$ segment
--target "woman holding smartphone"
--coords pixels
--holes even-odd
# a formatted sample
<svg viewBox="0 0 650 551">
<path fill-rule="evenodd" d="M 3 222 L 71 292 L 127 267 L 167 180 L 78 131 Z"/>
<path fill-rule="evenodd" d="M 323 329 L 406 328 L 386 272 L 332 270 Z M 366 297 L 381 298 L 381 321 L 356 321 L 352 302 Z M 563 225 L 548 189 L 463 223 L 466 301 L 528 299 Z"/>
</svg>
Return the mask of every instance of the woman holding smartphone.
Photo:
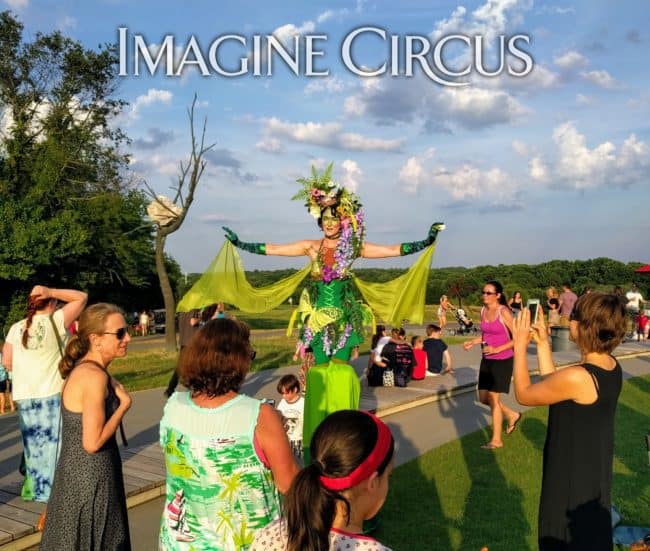
<svg viewBox="0 0 650 551">
<path fill-rule="evenodd" d="M 531 328 L 530 313 L 527 309 L 514 323 L 514 380 L 515 394 L 519 403 L 530 406 L 549 405 L 547 436 L 544 449 L 543 472 L 538 524 L 539 550 L 612 551 L 611 496 L 615 411 L 622 384 L 622 368 L 611 353 L 622 341 L 625 334 L 626 310 L 617 296 L 591 292 L 581 297 L 576 304 L 569 327 L 571 339 L 575 341 L 582 354 L 582 363 L 559 370 L 555 369 L 543 316 Z M 536 341 L 538 362 L 541 381 L 531 384 L 527 363 L 527 347 L 531 337 Z"/>
</svg>

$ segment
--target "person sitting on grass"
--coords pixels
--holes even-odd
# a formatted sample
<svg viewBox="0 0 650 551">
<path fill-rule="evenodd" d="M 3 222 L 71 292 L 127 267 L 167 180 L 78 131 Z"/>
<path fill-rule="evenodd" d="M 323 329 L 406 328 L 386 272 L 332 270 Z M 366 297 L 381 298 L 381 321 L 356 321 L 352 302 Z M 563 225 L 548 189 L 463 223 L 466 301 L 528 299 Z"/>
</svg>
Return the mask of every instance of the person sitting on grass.
<svg viewBox="0 0 650 551">
<path fill-rule="evenodd" d="M 370 413 L 354 410 L 341 410 L 330 415 L 318 426 L 312 438 L 311 449 L 311 463 L 300 471 L 294 480 L 285 498 L 285 518 L 274 522 L 257 533 L 250 551 L 287 551 L 356 549 L 368 551 L 391 551 L 374 539 L 363 535 L 363 522 L 374 517 L 384 504 L 388 490 L 388 480 L 393 468 L 394 440 L 387 425 Z"/>
<path fill-rule="evenodd" d="M 611 495 L 614 443 L 614 427 L 616 407 L 622 384 L 622 368 L 611 353 L 624 340 L 626 325 L 625 307 L 617 296 L 593 292 L 583 296 L 577 301 L 569 327 L 570 335 L 582 353 L 583 362 L 557 371 L 554 365 L 543 316 L 531 327 L 529 310 L 524 308 L 523 315 L 513 321 L 514 359 L 514 386 L 516 399 L 521 404 L 529 406 L 549 405 L 548 426 L 543 458 L 543 469 L 538 526 L 539 550 L 612 551 Z M 531 384 L 527 363 L 527 349 L 531 336 L 536 341 L 538 363 L 541 381 Z"/>
<path fill-rule="evenodd" d="M 280 379 L 277 386 L 277 392 L 283 396 L 277 407 L 278 411 L 282 414 L 287 434 L 292 451 L 295 457 L 302 458 L 302 437 L 303 429 L 304 399 L 301 395 L 300 390 L 300 383 L 297 377 L 292 374 L 287 374 Z"/>
</svg>

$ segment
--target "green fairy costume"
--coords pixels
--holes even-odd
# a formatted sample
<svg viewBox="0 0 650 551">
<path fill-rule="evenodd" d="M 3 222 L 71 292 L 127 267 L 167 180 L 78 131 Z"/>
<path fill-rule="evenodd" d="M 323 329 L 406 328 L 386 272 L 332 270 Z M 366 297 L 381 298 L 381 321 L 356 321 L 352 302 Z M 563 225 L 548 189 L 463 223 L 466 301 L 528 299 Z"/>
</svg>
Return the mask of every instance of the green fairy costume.
<svg viewBox="0 0 650 551">
<path fill-rule="evenodd" d="M 266 312 L 285 302 L 305 279 L 310 276 L 289 324 L 289 336 L 297 318 L 302 325 L 300 339 L 305 347 L 312 347 L 316 363 L 308 372 L 305 402 L 303 442 L 306 449 L 316 427 L 330 413 L 343 409 L 358 409 L 360 394 L 359 379 L 349 362 L 353 349 L 363 341 L 366 326 L 373 326 L 376 317 L 398 327 L 406 318 L 414 323 L 423 323 L 426 283 L 437 234 L 445 225 L 433 224 L 425 240 L 401 244 L 398 254 L 405 255 L 425 250 L 416 263 L 404 274 L 389 282 L 369 283 L 358 279 L 351 271 L 352 264 L 363 252 L 365 240 L 364 213 L 358 196 L 331 181 L 332 164 L 321 175 L 312 167 L 312 177 L 298 180 L 303 189 L 292 198 L 304 201 L 311 215 L 321 221 L 325 215 L 340 219 L 340 231 L 335 248 L 327 248 L 323 239 L 311 264 L 291 276 L 264 288 L 254 288 L 247 282 L 240 257 L 232 246 L 257 254 L 266 254 L 266 244 L 242 242 L 234 232 L 224 227 L 228 240 L 209 268 L 178 304 L 178 311 L 184 311 L 214 302 L 227 302 L 247 312 Z M 352 285 L 358 288 L 365 302 L 357 301 Z"/>
</svg>

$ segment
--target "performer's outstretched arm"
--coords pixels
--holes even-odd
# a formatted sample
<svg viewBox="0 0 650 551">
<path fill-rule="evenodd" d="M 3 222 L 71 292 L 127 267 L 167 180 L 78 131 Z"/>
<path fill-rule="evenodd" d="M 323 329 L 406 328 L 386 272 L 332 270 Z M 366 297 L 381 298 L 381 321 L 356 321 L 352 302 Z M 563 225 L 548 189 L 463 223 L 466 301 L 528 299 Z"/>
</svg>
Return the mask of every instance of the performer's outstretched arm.
<svg viewBox="0 0 650 551">
<path fill-rule="evenodd" d="M 424 240 L 393 245 L 380 245 L 366 242 L 363 247 L 361 256 L 364 258 L 379 258 L 401 256 L 412 254 L 422 250 L 435 242 L 438 232 L 445 228 L 444 223 L 436 222 L 431 227 L 427 236 Z"/>
<path fill-rule="evenodd" d="M 274 244 L 260 243 L 244 242 L 239 239 L 236 233 L 226 227 L 222 227 L 226 233 L 225 236 L 234 246 L 251 253 L 264 255 L 283 256 L 302 256 L 309 255 L 309 251 L 314 245 L 318 246 L 318 242 L 313 240 L 306 240 L 298 241 L 286 244 Z"/>
</svg>

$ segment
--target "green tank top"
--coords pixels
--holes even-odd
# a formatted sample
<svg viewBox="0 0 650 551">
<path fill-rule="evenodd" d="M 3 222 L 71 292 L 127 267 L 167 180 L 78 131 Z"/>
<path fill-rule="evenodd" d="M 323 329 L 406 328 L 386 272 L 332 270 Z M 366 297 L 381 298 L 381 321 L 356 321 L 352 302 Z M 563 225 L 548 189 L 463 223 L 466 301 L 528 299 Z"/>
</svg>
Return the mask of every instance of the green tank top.
<svg viewBox="0 0 650 551">
<path fill-rule="evenodd" d="M 160 548 L 167 550 L 247 550 L 252 543 L 254 532 L 279 517 L 279 495 L 274 484 L 271 471 L 265 467 L 256 454 L 253 441 L 260 405 L 259 401 L 241 394 L 218 408 L 200 408 L 192 402 L 188 392 L 177 392 L 168 400 L 160 425 L 160 443 L 163 449 L 167 473 L 166 480 L 166 505 L 161 521 Z"/>
</svg>

